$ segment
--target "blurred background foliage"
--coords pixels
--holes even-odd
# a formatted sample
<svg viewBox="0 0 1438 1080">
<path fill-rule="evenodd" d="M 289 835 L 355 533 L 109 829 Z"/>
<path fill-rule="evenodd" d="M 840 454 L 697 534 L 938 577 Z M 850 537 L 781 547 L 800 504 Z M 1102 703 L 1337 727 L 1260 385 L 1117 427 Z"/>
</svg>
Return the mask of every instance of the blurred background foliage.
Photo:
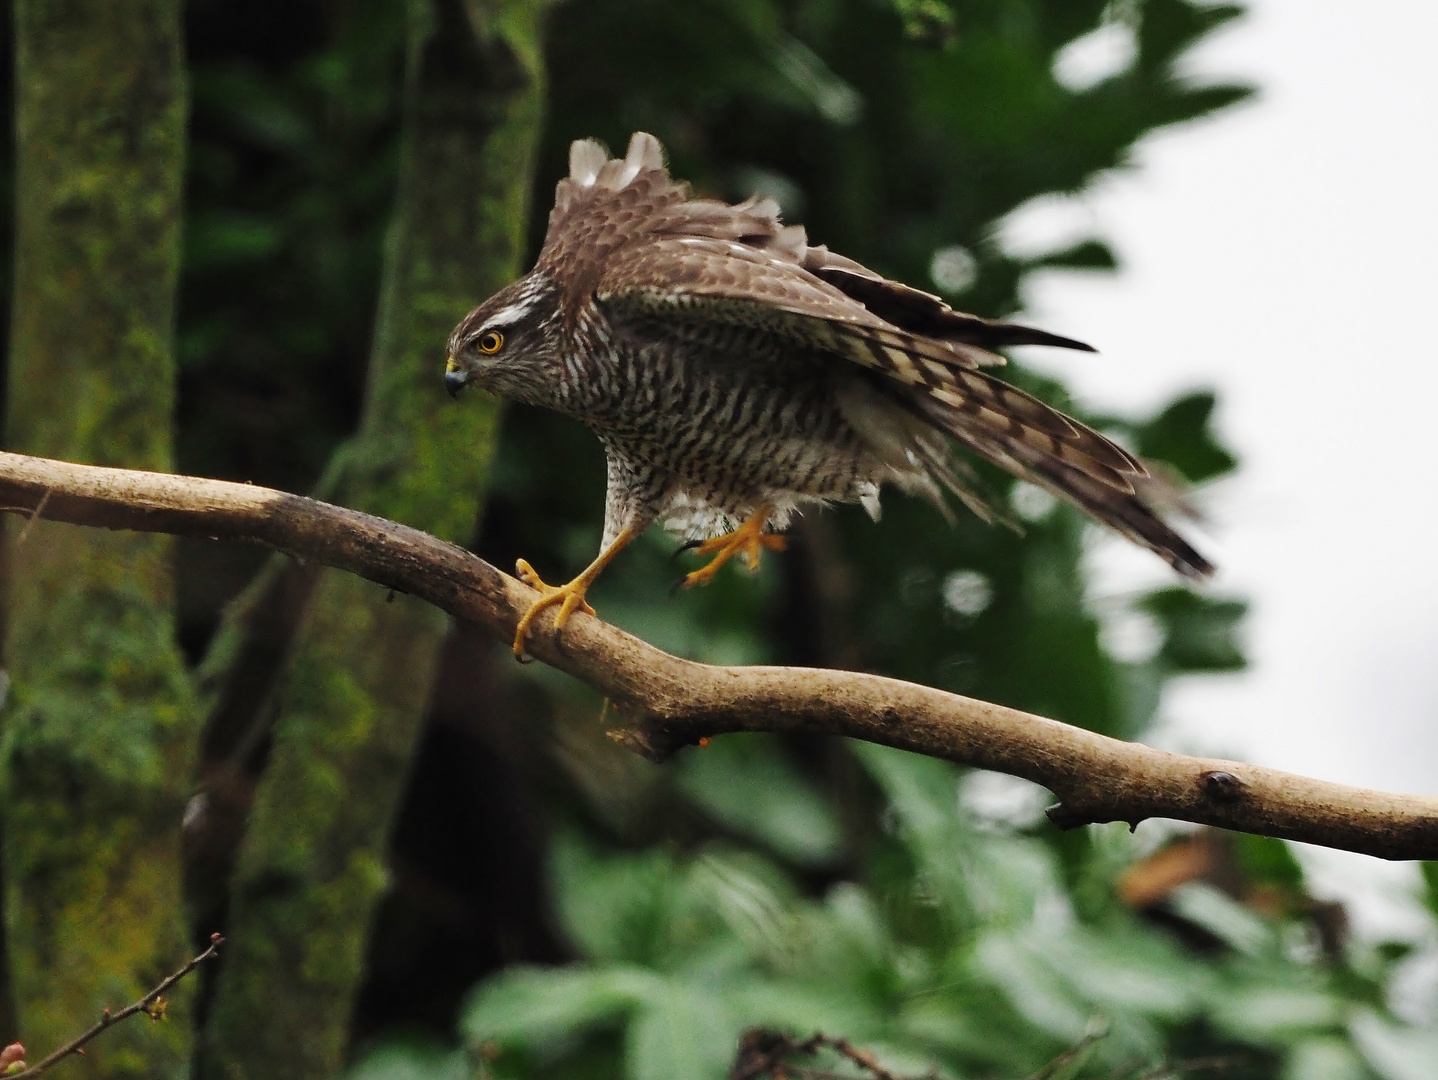
<svg viewBox="0 0 1438 1080">
<path fill-rule="evenodd" d="M 473 1076 L 717 1080 L 733 1067 L 739 1032 L 752 1027 L 849 1037 L 902 1075 L 1152 1077 L 1222 1067 L 1222 1076 L 1295 1080 L 1415 1080 L 1433 1075 L 1438 1031 L 1394 990 L 1415 961 L 1410 943 L 1364 944 L 1345 935 L 1341 911 L 1307 897 L 1301 867 L 1280 841 L 1107 826 L 1060 834 L 1044 821 L 1042 790 L 881 748 L 816 737 L 727 736 L 658 767 L 629 756 L 605 737 L 606 704 L 582 687 L 458 628 L 450 636 L 389 859 L 390 881 L 353 1016 L 353 1076 L 371 1080 Z M 535 250 L 571 138 L 594 135 L 622 148 L 633 129 L 652 130 L 669 148 L 672 171 L 707 196 L 771 195 L 818 241 L 988 317 L 1019 311 L 1024 275 L 1043 268 L 1112 269 L 1118 260 L 1101 239 L 1018 259 L 996 241 L 995 222 L 1033 197 L 1081 190 L 1156 128 L 1206 117 L 1249 96 L 1246 87 L 1200 84 L 1182 76 L 1184 54 L 1239 8 L 1159 0 L 570 0 L 552 6 L 547 30 L 548 103 L 530 233 Z M 192 98 L 178 342 L 180 470 L 312 491 L 358 420 L 398 153 L 406 10 L 401 0 L 192 0 L 185 15 Z M 711 662 L 820 664 L 884 672 L 1133 739 L 1152 724 L 1168 679 L 1242 668 L 1243 599 L 1174 586 L 1141 596 L 1095 596 L 1085 570 L 1093 530 L 1042 492 L 983 471 L 1011 508 L 1014 528 L 994 528 L 892 495 L 877 528 L 851 507 L 807 516 L 756 577 L 726 572 L 712 588 L 670 597 L 676 541 L 652 531 L 601 580 L 591 596 L 604 617 L 669 650 Z M 582 567 L 598 544 L 605 480 L 600 447 L 581 427 L 541 411 L 508 408 L 475 550 L 505 569 L 521 554 L 550 578 Z M 1148 417 L 1085 414 L 1057 382 L 1012 369 L 1013 380 L 1097 424 L 1197 486 L 1237 467 L 1211 427 L 1215 395 L 1200 389 Z M 186 540 L 178 546 L 182 644 L 198 661 L 229 602 L 264 561 L 256 551 Z M 1108 66 L 1075 74 L 1071 58 L 1097 41 Z M 1081 1043 L 1085 1049 L 1047 1074 L 1044 1066 Z"/>
</svg>

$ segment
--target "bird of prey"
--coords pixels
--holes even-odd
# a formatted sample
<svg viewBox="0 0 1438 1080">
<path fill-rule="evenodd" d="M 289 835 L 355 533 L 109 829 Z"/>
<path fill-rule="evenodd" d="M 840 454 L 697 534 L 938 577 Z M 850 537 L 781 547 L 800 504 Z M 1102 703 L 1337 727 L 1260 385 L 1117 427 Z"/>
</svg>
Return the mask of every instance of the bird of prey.
<svg viewBox="0 0 1438 1080">
<path fill-rule="evenodd" d="M 1214 568 L 1155 513 L 1165 489 L 1138 458 L 1102 435 L 989 373 L 1003 345 L 1037 344 L 1093 351 L 1076 340 L 954 311 L 938 297 L 886 278 L 807 239 L 802 226 L 782 224 L 776 203 L 756 197 L 734 205 L 691 197 L 688 186 L 670 179 L 658 139 L 636 132 L 623 159 L 588 139 L 571 144 L 569 176 L 559 182 L 544 245 L 533 270 L 464 316 L 449 339 L 445 384 L 453 395 L 469 384 L 573 416 L 596 432 L 608 457 L 604 535 L 597 559 L 565 586 L 549 586 L 521 559 L 517 574 L 541 593 L 519 622 L 512 648 L 520 656 L 535 616 L 557 604 L 556 629 L 585 604 L 585 592 L 615 555 L 656 519 L 690 536 L 712 561 L 685 577 L 685 584 L 704 584 L 735 554 L 756 566 L 762 549 L 783 549 L 781 532 L 797 509 L 821 502 L 858 502 L 877 519 L 880 487 L 886 482 L 944 505 L 946 491 L 988 521 L 997 516 L 980 496 L 972 470 L 953 452 L 954 444 L 1075 505 L 1192 577 L 1206 577 Z"/>
</svg>

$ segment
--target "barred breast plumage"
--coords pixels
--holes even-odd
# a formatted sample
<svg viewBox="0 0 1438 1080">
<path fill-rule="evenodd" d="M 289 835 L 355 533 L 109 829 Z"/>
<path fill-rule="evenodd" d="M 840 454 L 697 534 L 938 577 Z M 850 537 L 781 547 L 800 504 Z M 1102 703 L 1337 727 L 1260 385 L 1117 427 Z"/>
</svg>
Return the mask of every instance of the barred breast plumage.
<svg viewBox="0 0 1438 1080">
<path fill-rule="evenodd" d="M 1161 485 L 1138 459 L 1102 435 L 983 370 L 1005 361 L 993 350 L 1018 343 L 1089 349 L 1075 340 L 954 311 L 938 297 L 901 285 L 808 241 L 802 227 L 782 225 L 774 202 L 754 199 L 735 205 L 695 198 L 668 175 L 658 140 L 639 132 L 619 160 L 590 140 L 572 144 L 569 176 L 559 183 L 543 249 L 533 271 L 466 315 L 450 338 L 446 381 L 452 393 L 471 383 L 576 417 L 598 433 L 610 464 L 601 557 L 563 588 L 548 587 L 521 560 L 520 573 L 544 594 L 519 625 L 516 653 L 536 613 L 559 604 L 558 626 L 580 605 L 589 583 L 626 542 L 656 519 L 694 537 L 720 536 L 700 547 L 716 559 L 690 579 L 704 581 L 730 556 L 783 545 L 774 535 L 804 503 L 829 500 L 860 502 L 877 518 L 879 489 L 886 482 L 944 504 L 947 491 L 986 519 L 993 519 L 954 443 L 1057 495 L 1158 554 L 1186 576 L 1205 576 L 1213 567 L 1153 512 L 1152 495 Z"/>
</svg>

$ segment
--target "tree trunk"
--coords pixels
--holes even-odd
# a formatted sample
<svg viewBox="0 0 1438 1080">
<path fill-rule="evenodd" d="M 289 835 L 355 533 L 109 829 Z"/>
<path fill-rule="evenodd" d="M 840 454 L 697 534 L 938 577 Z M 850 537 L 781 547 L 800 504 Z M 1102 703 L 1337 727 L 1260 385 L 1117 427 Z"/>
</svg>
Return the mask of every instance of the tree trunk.
<svg viewBox="0 0 1438 1080">
<path fill-rule="evenodd" d="M 205 1033 L 200 1075 L 213 1078 L 327 1077 L 340 1068 L 371 920 L 385 886 L 384 852 L 429 694 L 447 622 L 426 605 L 341 573 L 325 571 L 318 582 L 282 690 L 272 752 L 240 853 L 232 891 L 231 942 Z M 387 254 L 364 415 L 339 475 L 342 501 L 462 543 L 472 534 L 499 415 L 493 400 L 450 404 L 442 393 L 443 348 L 448 332 L 468 308 L 515 275 L 523 248 L 533 158 L 538 141 L 543 89 L 539 39 L 544 0 L 413 0 L 399 191 Z"/>
<path fill-rule="evenodd" d="M 5 903 L 10 958 L 21 1036 L 41 1053 L 95 1022 L 104 1007 L 126 1005 L 183 962 L 187 949 L 180 903 L 179 825 L 189 779 L 198 714 L 173 632 L 171 543 L 161 536 L 102 532 L 33 519 L 10 532 L 7 662 L 14 686 L 0 750 L 3 783 Z M 7 440 L 16 449 L 82 462 L 156 470 L 171 469 L 175 367 L 171 342 L 178 257 L 185 105 L 179 0 L 16 0 L 17 221 Z M 170 1023 L 122 1027 L 68 1068 L 77 1076 L 176 1076 L 189 1056 L 191 992 L 182 985 L 170 1005 Z"/>
</svg>

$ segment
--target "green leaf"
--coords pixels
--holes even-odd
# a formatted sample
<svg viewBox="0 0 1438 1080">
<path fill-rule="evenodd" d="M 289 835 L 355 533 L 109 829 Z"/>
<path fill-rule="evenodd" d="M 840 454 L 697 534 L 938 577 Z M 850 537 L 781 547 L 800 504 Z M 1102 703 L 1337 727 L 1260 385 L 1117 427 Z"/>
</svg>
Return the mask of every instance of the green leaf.
<svg viewBox="0 0 1438 1080">
<path fill-rule="evenodd" d="M 614 1021 L 643 1003 L 664 997 L 663 981 L 651 972 L 625 967 L 590 969 L 574 967 L 548 969 L 520 967 L 509 969 L 478 987 L 463 1008 L 460 1029 L 467 1043 L 476 1048 L 492 1042 L 499 1045 L 542 1045 L 592 1026 Z"/>
<path fill-rule="evenodd" d="M 1185 672 L 1209 671 L 1214 672 L 1242 670 L 1248 663 L 1238 640 L 1239 627 L 1247 612 L 1247 604 L 1241 601 L 1210 598 L 1181 587 L 1174 587 L 1147 594 L 1137 606 L 1155 617 L 1165 629 L 1165 640 L 1158 656 L 1173 669 Z"/>
<path fill-rule="evenodd" d="M 1190 882 L 1177 888 L 1170 894 L 1169 903 L 1179 917 L 1198 926 L 1218 938 L 1240 954 L 1251 956 L 1262 952 L 1275 942 L 1273 928 L 1258 915 L 1216 888 L 1201 882 Z"/>
<path fill-rule="evenodd" d="M 1227 987 L 1216 1002 L 1211 1014 L 1213 1022 L 1222 1030 L 1236 1037 L 1262 1045 L 1294 1041 L 1304 1034 L 1331 1031 L 1339 1027 L 1343 1017 L 1343 1003 L 1334 992 L 1314 987 L 1241 984 Z"/>
<path fill-rule="evenodd" d="M 468 1080 L 469 1068 L 464 1053 L 450 1048 L 396 1042 L 381 1046 L 369 1052 L 351 1069 L 345 1074 L 347 1080 Z"/>
<path fill-rule="evenodd" d="M 958 772 L 949 763 L 866 743 L 853 743 L 853 751 L 884 791 L 897 824 L 896 834 L 918 865 L 922 875 L 911 883 L 914 899 L 931 906 L 939 905 L 967 919 L 971 903 L 969 888 L 985 885 L 965 872 L 964 858 L 972 844 L 958 817 Z"/>
<path fill-rule="evenodd" d="M 1061 1040 L 1074 1041 L 1083 1036 L 1091 1017 L 1091 1010 L 1053 970 L 1044 960 L 1041 951 L 1031 946 L 1022 934 L 989 932 L 983 935 L 975 951 L 975 964 L 1005 995 L 1010 1005 L 1038 1029 Z"/>
<path fill-rule="evenodd" d="M 1289 890 L 1302 890 L 1304 882 L 1303 870 L 1288 844 L 1280 839 L 1244 833 L 1230 834 L 1235 856 L 1246 875 L 1256 884 L 1274 885 Z"/>
<path fill-rule="evenodd" d="M 861 94 L 831 70 L 817 54 L 800 40 L 788 35 L 781 35 L 773 43 L 773 60 L 776 70 L 795 87 L 825 121 L 840 127 L 850 127 L 862 117 L 864 102 Z"/>
<path fill-rule="evenodd" d="M 711 925 L 716 921 L 732 933 L 736 941 L 755 954 L 778 957 L 787 951 L 793 931 L 792 886 L 769 864 L 756 854 L 712 848 L 690 862 L 682 876 L 682 885 L 675 902 L 675 929 L 671 931 L 671 941 L 677 945 L 687 938 L 707 941 L 715 936 Z M 687 922 L 690 933 L 683 934 Z"/>
<path fill-rule="evenodd" d="M 822 1032 L 842 1032 L 852 1040 L 865 1040 L 883 1030 L 887 1019 L 887 1007 L 858 992 L 859 988 L 837 982 L 827 986 L 817 986 L 791 981 L 775 981 L 753 978 L 735 985 L 727 992 L 726 1001 L 732 1014 L 741 1020 L 744 1028 L 760 1026 L 771 1029 L 803 1033 Z"/>
<path fill-rule="evenodd" d="M 1421 874 L 1424 885 L 1424 900 L 1430 911 L 1438 916 L 1438 862 L 1428 861 L 1419 864 Z"/>
<path fill-rule="evenodd" d="M 1040 937 L 1045 958 L 1065 981 L 1097 1008 L 1107 1011 L 1126 1010 L 1152 1017 L 1177 1019 L 1195 1010 L 1205 996 L 1211 979 L 1205 971 L 1152 935 L 1123 932 L 1118 926 L 1103 934 L 1080 926 L 1065 933 Z"/>
<path fill-rule="evenodd" d="M 1101 271 L 1112 271 L 1118 269 L 1118 259 L 1110 247 L 1100 240 L 1088 239 L 1041 256 L 1025 263 L 1027 269 L 1056 268 Z"/>
<path fill-rule="evenodd" d="M 673 892 L 680 878 L 674 860 L 663 850 L 605 857 L 590 851 L 577 837 L 570 835 L 556 840 L 552 863 L 559 914 L 566 933 L 585 956 L 597 960 L 656 963 L 663 954 Z"/>
<path fill-rule="evenodd" d="M 1173 466 L 1191 483 L 1199 483 L 1232 471 L 1237 465 L 1237 458 L 1220 443 L 1210 427 L 1217 396 L 1212 391 L 1200 391 L 1177 399 L 1151 420 L 1135 429 L 1136 447 L 1142 457 L 1166 462 Z"/>
<path fill-rule="evenodd" d="M 627 1080 L 723 1080 L 736 1054 L 741 1026 L 729 1011 L 720 995 L 675 981 L 669 984 L 663 994 L 640 1010 L 627 1031 L 625 1056 Z"/>
<path fill-rule="evenodd" d="M 827 941 L 841 941 L 854 950 L 862 954 L 870 964 L 879 964 L 892 954 L 895 944 L 884 921 L 882 914 L 871 895 L 859 886 L 851 883 L 840 883 L 831 889 L 825 898 L 823 908 L 827 929 Z"/>
<path fill-rule="evenodd" d="M 1432 1080 L 1438 1068 L 1438 1028 L 1418 1029 L 1394 1024 L 1369 1010 L 1355 1016 L 1348 1026 L 1356 1045 L 1365 1060 L 1385 1080 Z"/>
<path fill-rule="evenodd" d="M 1037 1042 L 1026 1022 L 1016 1019 L 1006 1000 L 989 992 L 981 998 L 968 998 L 949 992 L 969 986 L 951 981 L 940 991 L 926 994 L 904 1004 L 894 1020 L 895 1028 L 908 1038 L 937 1054 L 976 1059 L 992 1065 L 1004 1065 L 1004 1075 L 1017 1075 L 1032 1068 L 1041 1058 L 1030 1045 Z"/>
<path fill-rule="evenodd" d="M 931 963 L 919 947 L 896 941 L 884 915 L 870 892 L 852 883 L 841 883 L 831 888 L 822 905 L 805 904 L 796 909 L 794 927 L 795 954 L 790 961 L 776 969 L 803 982 L 804 986 L 842 987 L 854 1006 L 861 1009 L 888 1008 L 896 997 L 916 985 L 928 985 Z"/>
<path fill-rule="evenodd" d="M 1281 1080 L 1369 1080 L 1370 1073 L 1356 1052 L 1344 1039 L 1329 1037 L 1302 1042 L 1290 1053 L 1285 1063 Z"/>
<path fill-rule="evenodd" d="M 777 853 L 802 866 L 818 866 L 832 862 L 839 854 L 842 836 L 829 801 L 789 763 L 779 742 L 771 736 L 736 734 L 717 739 L 706 748 L 685 753 L 679 764 L 679 784 L 686 794 L 720 822 L 737 833 L 763 843 Z"/>
</svg>

